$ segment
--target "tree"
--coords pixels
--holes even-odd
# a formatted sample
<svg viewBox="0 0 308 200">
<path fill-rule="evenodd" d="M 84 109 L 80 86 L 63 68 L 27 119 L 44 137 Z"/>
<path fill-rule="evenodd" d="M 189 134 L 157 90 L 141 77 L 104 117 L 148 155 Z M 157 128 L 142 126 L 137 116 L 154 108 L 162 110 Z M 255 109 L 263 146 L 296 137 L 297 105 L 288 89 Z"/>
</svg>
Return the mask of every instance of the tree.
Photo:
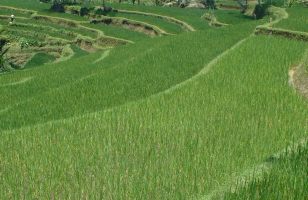
<svg viewBox="0 0 308 200">
<path fill-rule="evenodd" d="M 209 10 L 210 9 L 214 9 L 212 10 L 216 9 L 215 0 L 206 0 L 206 4 Z"/>
<path fill-rule="evenodd" d="M 237 0 L 237 1 L 241 8 L 241 12 L 244 13 L 245 13 L 248 8 L 248 0 Z"/>
</svg>

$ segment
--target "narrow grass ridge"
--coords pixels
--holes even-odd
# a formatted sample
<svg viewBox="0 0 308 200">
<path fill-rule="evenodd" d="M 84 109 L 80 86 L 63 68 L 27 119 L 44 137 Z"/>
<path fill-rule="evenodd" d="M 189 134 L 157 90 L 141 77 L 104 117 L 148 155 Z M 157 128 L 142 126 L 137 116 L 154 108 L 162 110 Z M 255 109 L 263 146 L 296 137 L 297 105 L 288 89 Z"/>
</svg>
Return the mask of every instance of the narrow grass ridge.
<svg viewBox="0 0 308 200">
<path fill-rule="evenodd" d="M 200 18 L 202 18 L 208 21 L 210 26 L 219 27 L 227 26 L 230 24 L 223 23 L 218 21 L 216 17 L 214 16 L 210 16 L 206 14 L 208 13 L 206 13 Z"/>
<path fill-rule="evenodd" d="M 262 163 L 253 167 L 242 172 L 241 175 L 235 178 L 231 182 L 220 187 L 209 194 L 199 199 L 200 200 L 202 200 L 225 199 L 229 192 L 234 193 L 241 189 L 245 187 L 254 181 L 259 181 L 263 179 L 265 175 L 266 174 L 270 172 L 273 168 L 276 162 L 280 160 L 289 158 L 292 156 L 296 155 L 299 151 L 299 150 L 303 148 L 307 148 L 308 144 L 308 138 L 304 138 L 302 139 L 296 143 L 294 143 L 285 148 L 278 152 L 270 156 Z"/>
<path fill-rule="evenodd" d="M 256 28 L 256 34 L 272 35 L 281 36 L 290 39 L 300 40 L 308 42 L 308 34 L 307 32 L 293 31 L 279 28 L 265 27 L 260 26 Z"/>
<path fill-rule="evenodd" d="M 210 72 L 211 69 L 222 59 L 229 53 L 232 51 L 236 50 L 237 46 L 238 47 L 246 41 L 249 37 L 244 39 L 243 39 L 238 42 L 233 46 L 222 53 L 216 57 L 211 61 L 203 68 L 200 71 L 200 72 L 188 79 L 180 83 L 175 85 L 168 89 L 160 93 L 154 95 L 154 96 L 158 95 L 167 94 L 179 89 L 189 83 L 194 81 L 200 77 L 201 76 L 203 76 Z"/>
<path fill-rule="evenodd" d="M 171 35 L 170 34 L 158 27 L 147 23 L 134 20 L 132 20 L 120 17 L 108 17 L 104 16 L 97 19 L 92 19 L 90 23 L 96 24 L 101 23 L 103 23 L 109 25 L 113 25 L 120 26 L 127 29 L 131 29 L 135 31 L 141 32 L 152 36 L 169 35 Z"/>
<path fill-rule="evenodd" d="M 279 28 L 274 28 L 274 25 L 278 24 L 282 21 L 288 19 L 289 15 L 286 11 L 286 9 L 284 8 L 280 8 L 272 6 L 271 5 L 269 12 L 270 12 L 274 19 L 274 21 L 266 23 L 267 24 L 257 26 L 256 29 L 255 33 L 257 34 L 272 35 L 276 35 L 286 37 L 286 38 L 299 40 L 308 41 L 308 34 L 307 32 L 295 31 Z"/>
<path fill-rule="evenodd" d="M 195 31 L 195 30 L 192 26 L 185 22 L 180 20 L 173 17 L 162 15 L 146 12 L 137 11 L 125 10 L 120 9 L 116 11 L 122 13 L 137 14 L 147 16 L 151 16 L 166 20 L 167 21 L 177 24 L 179 24 L 184 30 L 189 31 Z"/>
</svg>

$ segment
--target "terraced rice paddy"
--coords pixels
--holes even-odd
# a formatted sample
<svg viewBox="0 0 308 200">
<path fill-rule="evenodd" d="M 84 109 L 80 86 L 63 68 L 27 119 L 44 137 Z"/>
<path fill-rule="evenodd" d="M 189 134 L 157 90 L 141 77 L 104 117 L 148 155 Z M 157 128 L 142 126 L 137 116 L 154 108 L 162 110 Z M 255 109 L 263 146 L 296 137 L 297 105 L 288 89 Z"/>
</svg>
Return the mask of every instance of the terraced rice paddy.
<svg viewBox="0 0 308 200">
<path fill-rule="evenodd" d="M 23 64 L 0 75 L 1 102 L 0 107 L 0 199 L 277 199 L 307 199 L 307 168 L 308 101 L 296 85 L 299 81 L 293 81 L 289 71 L 297 66 L 307 71 L 308 43 L 303 40 L 274 35 L 254 35 L 256 27 L 264 24 L 271 31 L 267 17 L 261 20 L 253 20 L 242 15 L 236 10 L 218 10 L 214 13 L 218 21 L 227 25 L 219 28 L 210 25 L 203 17 L 205 10 L 155 7 L 121 4 L 111 4 L 119 12 L 109 13 L 107 17 L 113 19 L 120 17 L 128 22 L 131 20 L 172 34 L 151 35 L 145 32 L 117 24 L 89 23 L 94 19 L 100 19 L 105 17 L 82 17 L 75 15 L 47 11 L 50 5 L 37 3 L 33 0 L 1 0 L 0 7 L 0 42 L 11 43 L 8 54 L 14 62 Z M 299 6 L 285 10 L 290 14 L 288 19 L 275 18 L 274 27 L 306 33 L 304 25 L 308 15 L 296 15 L 296 11 L 303 13 L 307 8 Z M 16 20 L 13 25 L 8 25 L 8 17 L 14 9 Z M 23 41 L 27 41 L 29 46 L 19 48 Z"/>
<path fill-rule="evenodd" d="M 308 32 L 308 28 L 307 23 L 308 25 L 307 12 L 307 8 L 300 6 L 297 6 L 287 9 L 287 11 L 289 14 L 289 18 L 286 20 L 281 21 L 277 26 L 282 28 L 291 30 L 296 31 Z"/>
</svg>

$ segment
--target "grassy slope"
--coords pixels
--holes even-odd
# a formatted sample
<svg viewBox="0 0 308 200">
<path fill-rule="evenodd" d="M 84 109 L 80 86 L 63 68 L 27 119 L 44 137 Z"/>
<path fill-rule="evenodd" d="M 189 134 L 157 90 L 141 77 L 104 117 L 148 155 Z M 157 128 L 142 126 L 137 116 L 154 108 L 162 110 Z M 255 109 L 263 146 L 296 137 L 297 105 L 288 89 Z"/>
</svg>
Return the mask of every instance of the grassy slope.
<svg viewBox="0 0 308 200">
<path fill-rule="evenodd" d="M 172 8 L 164 7 L 149 6 L 137 5 L 133 6 L 128 4 L 119 4 L 115 3 L 111 5 L 117 9 L 133 10 L 137 11 L 148 12 L 158 14 L 175 17 L 176 18 L 180 20 L 182 20 L 188 23 L 194 27 L 195 28 L 201 30 L 207 29 L 208 27 L 208 22 L 200 18 L 204 14 L 204 10 L 198 9 L 193 9 L 193 13 L 191 9 Z"/>
<path fill-rule="evenodd" d="M 68 194 L 74 199 L 87 198 L 142 199 L 146 196 L 151 199 L 184 198 L 206 194 L 247 168 L 254 166 L 271 154 L 287 145 L 289 141 L 307 137 L 307 104 L 288 87 L 287 80 L 288 67 L 298 61 L 308 44 L 276 38 L 254 37 L 221 60 L 210 73 L 168 94 L 158 95 L 139 102 L 130 103 L 111 110 L 30 127 L 2 132 L 3 137 L 0 143 L 0 198 L 26 198 L 49 198 L 55 196 L 60 198 Z M 0 109 L 13 107 L 7 112 L 1 112 L 2 129 L 9 129 L 107 108 L 134 100 L 140 99 L 163 90 L 196 74 L 205 63 L 207 63 L 221 52 L 249 33 L 249 28 L 242 26 L 243 35 L 236 35 L 237 31 L 224 30 L 193 33 L 166 39 L 160 38 L 143 42 L 135 46 L 122 47 L 111 53 L 109 57 L 95 65 L 91 63 L 101 56 L 101 52 L 55 65 L 48 65 L 19 73 L 3 75 L 0 80 L 0 86 L 13 81 L 17 82 L 30 78 L 28 82 L 17 86 L 2 87 L 3 94 L 1 102 L 5 102 Z M 229 42 L 223 46 L 217 44 L 223 38 Z M 189 54 L 174 50 L 189 48 Z M 214 52 L 207 51 L 217 46 L 221 47 Z M 201 29 L 203 22 L 193 22 Z M 124 64 L 120 62 L 128 58 L 128 62 Z M 163 47 L 162 53 L 155 49 Z M 148 8 L 163 13 L 157 8 Z M 250 59 L 252 51 L 255 59 Z M 181 11 L 174 11 L 178 16 Z M 280 55 L 286 55 L 282 60 Z M 215 37 L 214 41 L 207 40 Z"/>
<path fill-rule="evenodd" d="M 0 5 L 11 6 L 18 8 L 28 9 L 38 11 L 38 14 L 46 15 L 56 17 L 61 17 L 61 18 L 84 22 L 84 25 L 90 27 L 95 28 L 101 30 L 105 33 L 105 35 L 117 37 L 134 41 L 138 41 L 138 38 L 148 38 L 146 35 L 133 31 L 121 28 L 115 27 L 109 27 L 97 25 L 97 26 L 88 23 L 88 19 L 84 17 L 69 14 L 63 13 L 55 13 L 51 12 L 47 9 L 49 9 L 50 5 L 46 4 L 34 3 L 32 3 L 37 1 L 33 0 L 26 0 L 22 2 L 18 0 L 4 0 L 2 1 L 1 1 Z M 26 19 L 28 20 L 17 19 L 17 22 L 22 22 L 26 23 L 39 24 L 51 26 L 55 28 L 63 29 L 64 28 L 59 25 L 55 24 L 51 24 L 47 22 L 32 20 Z M 93 33 L 72 27 L 67 27 L 68 31 L 72 30 L 77 33 L 79 33 L 83 35 L 88 35 L 92 36 L 94 34 Z M 18 15 L 18 12 L 14 12 L 17 13 Z"/>
<path fill-rule="evenodd" d="M 167 94 L 158 95 L 144 101 L 124 105 L 110 111 L 100 112 L 76 118 L 6 132 L 2 133 L 0 156 L 3 171 L 0 185 L 3 197 L 10 196 L 10 193 L 18 196 L 23 189 L 28 197 L 43 197 L 71 194 L 73 199 L 87 196 L 91 198 L 140 199 L 146 196 L 150 199 L 177 199 L 206 194 L 242 171 L 259 163 L 273 153 L 283 148 L 291 141 L 295 141 L 306 136 L 308 128 L 306 122 L 308 106 L 288 85 L 288 68 L 299 60 L 307 44 L 299 42 L 261 36 L 252 38 L 222 59 L 208 75 L 203 76 L 179 89 Z M 246 59 L 251 56 L 251 46 L 254 46 L 254 60 Z M 280 55 L 285 55 L 282 60 Z"/>
</svg>

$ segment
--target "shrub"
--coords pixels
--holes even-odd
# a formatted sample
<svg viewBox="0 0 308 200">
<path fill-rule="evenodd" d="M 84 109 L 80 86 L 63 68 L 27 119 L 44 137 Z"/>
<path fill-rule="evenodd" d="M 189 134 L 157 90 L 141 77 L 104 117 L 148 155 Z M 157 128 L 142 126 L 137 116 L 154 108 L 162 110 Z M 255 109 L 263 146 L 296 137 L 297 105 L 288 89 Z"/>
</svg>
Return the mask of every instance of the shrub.
<svg viewBox="0 0 308 200">
<path fill-rule="evenodd" d="M 52 11 L 64 13 L 65 12 L 65 8 L 63 3 L 54 3 L 53 5 L 52 3 L 51 9 Z"/>
<path fill-rule="evenodd" d="M 210 9 L 216 9 L 216 7 L 215 0 L 206 0 L 205 2 L 209 10 Z"/>
<path fill-rule="evenodd" d="M 84 16 L 89 14 L 90 13 L 90 9 L 86 7 L 82 7 L 80 10 L 80 16 Z"/>
<path fill-rule="evenodd" d="M 256 19 L 260 19 L 264 17 L 265 16 L 267 12 L 266 12 L 268 7 L 267 4 L 257 4 L 254 9 L 254 12 L 253 12 L 256 18 Z"/>
<path fill-rule="evenodd" d="M 97 15 L 105 15 L 113 10 L 112 7 L 104 6 L 105 7 L 100 7 L 95 9 L 94 13 Z"/>
<path fill-rule="evenodd" d="M 64 9 L 65 7 L 65 12 L 72 14 L 79 15 L 80 14 L 80 10 L 81 10 L 80 6 L 65 6 Z"/>
</svg>

